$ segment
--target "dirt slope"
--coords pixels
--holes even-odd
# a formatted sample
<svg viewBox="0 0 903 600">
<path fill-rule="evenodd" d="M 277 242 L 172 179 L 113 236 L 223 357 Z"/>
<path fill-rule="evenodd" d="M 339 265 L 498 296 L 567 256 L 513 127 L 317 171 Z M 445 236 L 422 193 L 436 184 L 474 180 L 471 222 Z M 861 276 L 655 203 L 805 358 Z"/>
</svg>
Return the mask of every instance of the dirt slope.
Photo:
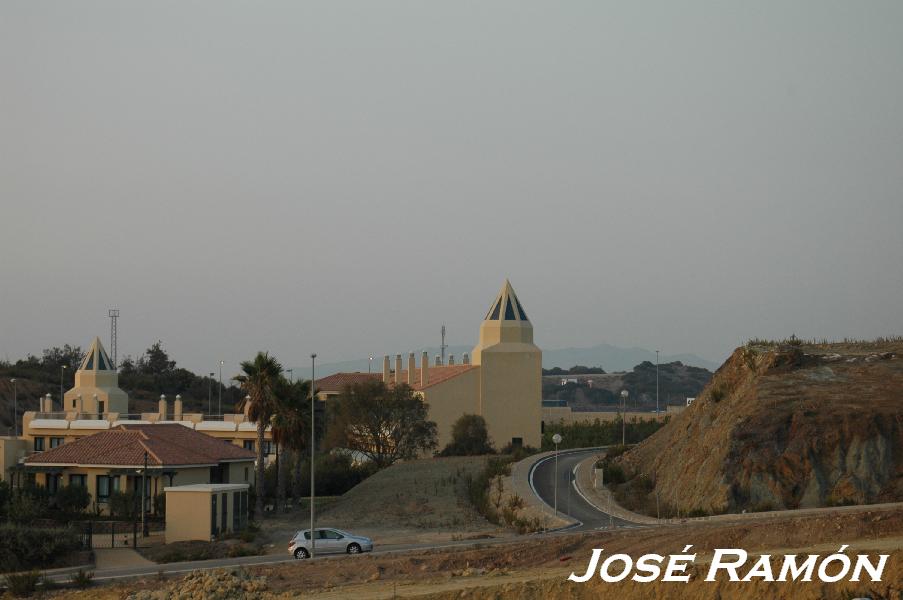
<svg viewBox="0 0 903 600">
<path fill-rule="evenodd" d="M 654 506 L 656 493 L 663 507 L 680 508 L 682 515 L 693 509 L 711 513 L 894 501 L 903 499 L 903 366 L 901 341 L 877 344 L 749 345 L 737 349 L 718 371 L 694 404 L 671 422 L 621 459 L 628 474 L 647 476 L 645 511 Z"/>
</svg>

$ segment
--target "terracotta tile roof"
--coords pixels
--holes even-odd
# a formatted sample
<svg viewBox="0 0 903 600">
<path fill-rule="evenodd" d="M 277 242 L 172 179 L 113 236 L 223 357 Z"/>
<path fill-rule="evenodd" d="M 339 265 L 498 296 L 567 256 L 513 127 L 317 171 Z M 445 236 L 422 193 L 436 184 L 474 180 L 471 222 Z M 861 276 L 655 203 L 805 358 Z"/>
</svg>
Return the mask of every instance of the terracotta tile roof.
<svg viewBox="0 0 903 600">
<path fill-rule="evenodd" d="M 115 429 L 97 433 L 31 456 L 25 460 L 25 465 L 58 464 L 143 466 L 145 450 L 148 454 L 148 464 L 156 467 L 216 464 L 223 461 L 252 460 L 256 458 L 255 453 L 233 444 L 193 430 L 178 424 L 155 424 L 151 425 L 123 425 Z"/>
<path fill-rule="evenodd" d="M 367 382 L 381 380 L 383 373 L 338 373 L 324 378 L 317 381 L 317 388 L 323 392 L 340 392 L 345 386 Z M 421 390 L 441 383 L 475 368 L 473 364 L 463 365 L 455 365 L 430 366 L 428 370 L 428 382 L 425 386 L 421 385 L 419 368 L 414 368 L 414 390 Z M 401 380 L 407 382 L 408 373 L 406 369 L 401 372 Z M 390 383 L 395 381 L 393 371 Z"/>
<path fill-rule="evenodd" d="M 368 381 L 377 381 L 381 379 L 382 373 L 372 373 L 350 372 L 348 373 L 338 373 L 316 380 L 316 389 L 321 392 L 339 392 L 349 385 L 364 383 Z"/>
</svg>

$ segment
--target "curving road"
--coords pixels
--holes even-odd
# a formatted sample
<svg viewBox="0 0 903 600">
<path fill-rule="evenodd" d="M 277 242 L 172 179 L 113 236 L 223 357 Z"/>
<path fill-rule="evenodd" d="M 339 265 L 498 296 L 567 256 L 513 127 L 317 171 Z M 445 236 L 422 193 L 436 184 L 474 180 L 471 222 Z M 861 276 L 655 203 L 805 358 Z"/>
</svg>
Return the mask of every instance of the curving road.
<svg viewBox="0 0 903 600">
<path fill-rule="evenodd" d="M 534 491 L 549 507 L 553 507 L 555 502 L 555 483 L 557 478 L 557 499 L 558 511 L 579 521 L 578 525 L 571 526 L 568 530 L 573 531 L 606 529 L 612 527 L 639 527 L 639 525 L 610 515 L 597 509 L 587 501 L 577 489 L 574 472 L 577 464 L 591 455 L 600 454 L 599 449 L 572 451 L 560 451 L 558 458 L 557 475 L 554 455 L 538 461 L 530 473 L 530 483 Z"/>
</svg>

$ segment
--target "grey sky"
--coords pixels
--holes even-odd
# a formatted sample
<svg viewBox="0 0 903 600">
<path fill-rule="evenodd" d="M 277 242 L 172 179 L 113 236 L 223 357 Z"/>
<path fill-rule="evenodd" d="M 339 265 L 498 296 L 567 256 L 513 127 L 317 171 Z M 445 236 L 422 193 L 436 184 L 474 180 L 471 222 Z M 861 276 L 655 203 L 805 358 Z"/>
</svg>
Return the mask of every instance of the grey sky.
<svg viewBox="0 0 903 600">
<path fill-rule="evenodd" d="M 138 354 L 158 337 L 178 362 L 198 371 L 213 370 L 221 357 L 231 366 L 260 348 L 272 351 L 289 366 L 307 364 L 311 350 L 332 361 L 436 345 L 440 322 L 447 322 L 451 344 L 473 344 L 479 323 L 505 277 L 509 276 L 536 328 L 537 344 L 549 348 L 607 343 L 698 354 L 717 361 L 748 336 L 871 336 L 900 334 L 903 278 L 903 3 L 897 2 L 384 2 L 48 2 L 3 0 L 0 13 L 0 355 L 14 358 L 63 341 L 87 346 L 93 334 L 108 337 L 107 307 L 120 307 L 120 354 Z"/>
</svg>

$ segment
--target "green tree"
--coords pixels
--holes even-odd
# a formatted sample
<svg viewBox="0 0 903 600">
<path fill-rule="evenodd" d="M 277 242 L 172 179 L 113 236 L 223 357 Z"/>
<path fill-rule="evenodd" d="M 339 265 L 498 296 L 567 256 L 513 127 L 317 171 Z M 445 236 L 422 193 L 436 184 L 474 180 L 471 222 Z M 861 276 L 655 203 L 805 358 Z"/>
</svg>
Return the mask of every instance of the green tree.
<svg viewBox="0 0 903 600">
<path fill-rule="evenodd" d="M 304 453 L 310 449 L 310 381 L 301 380 L 291 383 L 283 381 L 283 385 L 272 421 L 273 438 L 280 448 L 279 470 L 277 478 L 277 510 L 283 510 L 288 477 L 289 457 L 286 451 L 291 451 L 294 456 L 294 482 L 292 487 L 296 496 L 296 500 L 300 500 L 299 495 L 302 464 L 304 459 Z M 319 437 L 323 427 L 323 423 L 314 423 L 317 428 L 315 435 Z"/>
<path fill-rule="evenodd" d="M 72 516 L 77 515 L 85 511 L 90 503 L 91 497 L 86 487 L 75 485 L 69 485 L 58 488 L 59 489 L 54 497 L 58 510 L 65 515 Z"/>
<path fill-rule="evenodd" d="M 381 381 L 370 381 L 346 387 L 336 402 L 333 420 L 328 431 L 329 441 L 333 446 L 347 449 L 367 456 L 379 468 L 388 466 L 401 459 L 415 458 L 420 453 L 436 449 L 436 423 L 428 420 L 428 405 L 405 384 L 390 387 Z"/>
<path fill-rule="evenodd" d="M 263 514 L 265 457 L 263 453 L 265 428 L 270 422 L 271 418 L 277 411 L 277 395 L 283 370 L 282 366 L 276 359 L 265 352 L 258 352 L 253 360 L 241 362 L 242 373 L 233 378 L 240 386 L 247 398 L 240 405 L 240 410 L 247 410 L 248 418 L 257 424 L 257 458 L 255 484 L 257 491 L 256 497 L 255 514 L 259 516 Z"/>
<path fill-rule="evenodd" d="M 144 356 L 139 359 L 139 370 L 142 374 L 159 375 L 167 373 L 175 369 L 176 362 L 170 360 L 168 355 L 162 347 L 162 342 L 158 340 L 151 347 L 147 349 Z"/>
<path fill-rule="evenodd" d="M 452 428 L 452 440 L 442 451 L 442 456 L 472 456 L 493 453 L 494 449 L 489 436 L 486 422 L 482 415 L 464 414 L 455 421 Z"/>
</svg>

